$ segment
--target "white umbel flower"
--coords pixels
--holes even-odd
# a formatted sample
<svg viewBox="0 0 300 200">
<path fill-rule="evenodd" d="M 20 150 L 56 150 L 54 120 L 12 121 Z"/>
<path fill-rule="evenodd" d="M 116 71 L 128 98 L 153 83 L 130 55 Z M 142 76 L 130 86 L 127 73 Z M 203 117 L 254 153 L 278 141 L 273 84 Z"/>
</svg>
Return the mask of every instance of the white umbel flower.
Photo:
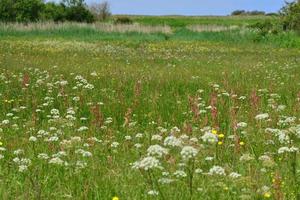
<svg viewBox="0 0 300 200">
<path fill-rule="evenodd" d="M 165 148 L 160 146 L 161 145 L 151 145 L 147 150 L 148 155 L 151 156 L 156 156 L 160 158 L 164 155 L 168 154 L 168 149 Z"/>
<path fill-rule="evenodd" d="M 212 175 L 216 175 L 225 176 L 226 174 L 224 168 L 223 168 L 219 166 L 213 166 L 209 171 L 209 173 L 207 174 Z"/>
<path fill-rule="evenodd" d="M 186 146 L 182 148 L 181 153 L 180 153 L 182 157 L 184 160 L 188 160 L 193 158 L 196 157 L 197 153 L 198 155 L 198 150 L 191 146 Z"/>
<path fill-rule="evenodd" d="M 149 156 L 147 157 L 146 157 L 141 160 L 134 163 L 133 164 L 132 168 L 135 169 L 141 169 L 147 171 L 151 169 L 160 168 L 160 164 L 159 160 L 154 157 L 150 156 Z"/>
</svg>

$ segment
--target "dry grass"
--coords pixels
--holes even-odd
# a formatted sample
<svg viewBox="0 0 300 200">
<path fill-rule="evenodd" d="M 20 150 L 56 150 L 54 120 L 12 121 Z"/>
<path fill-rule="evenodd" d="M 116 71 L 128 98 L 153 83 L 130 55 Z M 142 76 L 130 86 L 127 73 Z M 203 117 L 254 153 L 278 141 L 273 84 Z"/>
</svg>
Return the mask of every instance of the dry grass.
<svg viewBox="0 0 300 200">
<path fill-rule="evenodd" d="M 27 24 L 17 23 L 12 23 L 0 24 L 0 29 L 10 31 L 12 30 L 17 31 L 32 31 L 63 30 L 73 28 L 85 28 L 94 30 L 102 32 L 116 32 L 123 33 L 127 32 L 150 33 L 164 33 L 168 34 L 173 32 L 172 31 L 170 27 L 165 25 L 155 26 L 136 24 L 123 24 L 101 23 L 96 23 L 92 24 L 82 23 L 75 23 L 71 22 L 61 23 L 47 22 L 43 22 L 41 23 L 31 23 Z"/>
<path fill-rule="evenodd" d="M 238 26 L 230 26 L 214 25 L 191 25 L 187 27 L 190 30 L 196 32 L 217 32 L 233 30 L 238 28 Z"/>
</svg>

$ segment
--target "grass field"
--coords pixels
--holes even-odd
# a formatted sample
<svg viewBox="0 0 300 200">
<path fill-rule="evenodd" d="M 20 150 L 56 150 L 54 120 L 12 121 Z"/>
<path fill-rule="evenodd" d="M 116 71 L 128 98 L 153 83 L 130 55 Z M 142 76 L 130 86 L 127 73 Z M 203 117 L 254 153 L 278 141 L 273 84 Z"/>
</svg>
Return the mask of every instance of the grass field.
<svg viewBox="0 0 300 200">
<path fill-rule="evenodd" d="M 0 152 L 0 195 L 1 199 L 141 199 L 296 199 L 300 199 L 300 162 L 299 158 L 300 136 L 300 50 L 297 45 L 293 48 L 287 48 L 282 45 L 273 45 L 272 41 L 255 43 L 250 40 L 233 40 L 235 32 L 206 33 L 194 33 L 191 37 L 187 32 L 175 33 L 167 39 L 165 34 L 117 33 L 105 33 L 78 28 L 70 30 L 47 32 L 0 31 Z M 209 39 L 219 34 L 223 39 Z"/>
</svg>

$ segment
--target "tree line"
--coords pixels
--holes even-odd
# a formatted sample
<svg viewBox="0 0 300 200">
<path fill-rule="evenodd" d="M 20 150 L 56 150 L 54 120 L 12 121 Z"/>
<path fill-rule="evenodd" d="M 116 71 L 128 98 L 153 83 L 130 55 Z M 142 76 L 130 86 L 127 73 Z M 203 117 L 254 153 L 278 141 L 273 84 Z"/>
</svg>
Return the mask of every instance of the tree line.
<svg viewBox="0 0 300 200">
<path fill-rule="evenodd" d="M 0 0 L 0 21 L 5 22 L 27 22 L 48 21 L 52 21 L 59 22 L 68 21 L 85 22 L 90 23 L 96 20 L 106 20 L 110 15 L 110 10 L 108 2 L 105 2 L 97 4 L 92 4 L 89 8 L 83 0 L 62 0 L 60 3 L 48 2 L 47 3 L 42 0 Z"/>
</svg>

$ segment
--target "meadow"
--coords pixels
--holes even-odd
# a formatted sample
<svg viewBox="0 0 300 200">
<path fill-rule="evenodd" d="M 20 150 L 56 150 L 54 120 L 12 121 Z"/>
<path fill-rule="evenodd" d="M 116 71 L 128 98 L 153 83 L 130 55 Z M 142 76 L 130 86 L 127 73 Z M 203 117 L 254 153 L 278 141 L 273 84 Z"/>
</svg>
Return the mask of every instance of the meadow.
<svg viewBox="0 0 300 200">
<path fill-rule="evenodd" d="M 189 31 L 187 27 L 177 29 L 174 25 L 157 23 L 163 27 L 169 26 L 174 33 L 146 32 L 104 32 L 94 28 L 77 26 L 54 29 L 21 30 L 0 28 L 0 137 L 0 199 L 111 199 L 115 200 L 154 199 L 168 200 L 173 199 L 277 199 L 300 199 L 300 162 L 299 158 L 300 136 L 300 60 L 299 37 L 292 33 L 264 38 L 258 42 L 251 39 L 237 38 L 244 30 L 207 31 L 201 32 Z M 246 19 L 241 18 L 234 25 L 248 23 Z M 294 45 L 285 45 L 291 36 Z M 249 29 L 244 35 L 256 36 Z"/>
</svg>

